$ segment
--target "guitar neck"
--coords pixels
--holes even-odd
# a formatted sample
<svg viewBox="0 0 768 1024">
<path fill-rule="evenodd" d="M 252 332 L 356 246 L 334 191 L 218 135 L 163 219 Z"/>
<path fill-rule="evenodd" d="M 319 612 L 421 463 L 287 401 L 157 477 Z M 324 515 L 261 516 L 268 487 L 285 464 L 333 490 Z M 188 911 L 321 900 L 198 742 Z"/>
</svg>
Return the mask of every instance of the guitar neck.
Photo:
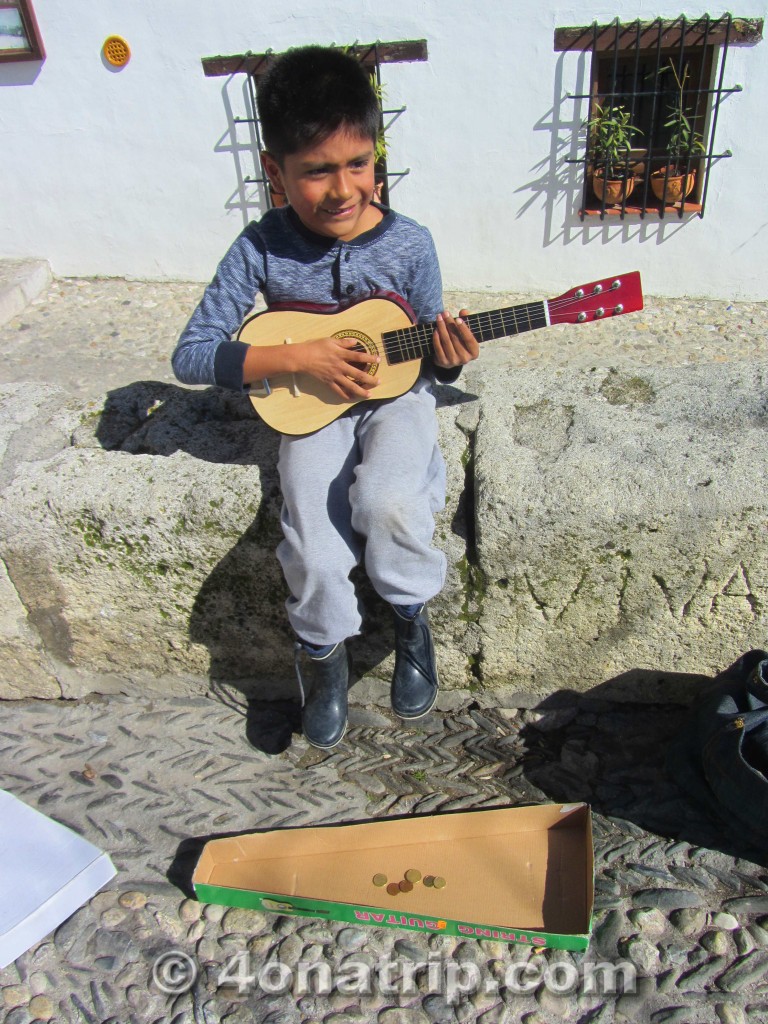
<svg viewBox="0 0 768 1024">
<path fill-rule="evenodd" d="M 464 319 L 478 342 L 508 337 L 545 327 L 550 323 L 546 300 L 467 315 Z M 427 356 L 433 352 L 433 334 L 436 324 L 430 322 L 383 333 L 382 338 L 389 363 L 395 364 Z"/>
<path fill-rule="evenodd" d="M 538 301 L 500 309 L 468 315 L 466 321 L 478 341 L 494 340 L 499 338 L 512 336 L 545 327 L 549 324 L 546 301 Z"/>
<path fill-rule="evenodd" d="M 478 342 L 513 336 L 555 324 L 583 324 L 643 309 L 643 298 L 639 272 L 635 271 L 624 275 L 602 279 L 572 289 L 554 298 L 468 315 L 465 319 Z M 424 357 L 432 352 L 435 323 L 425 323 L 383 333 L 382 338 L 388 363 L 400 363 Z"/>
</svg>

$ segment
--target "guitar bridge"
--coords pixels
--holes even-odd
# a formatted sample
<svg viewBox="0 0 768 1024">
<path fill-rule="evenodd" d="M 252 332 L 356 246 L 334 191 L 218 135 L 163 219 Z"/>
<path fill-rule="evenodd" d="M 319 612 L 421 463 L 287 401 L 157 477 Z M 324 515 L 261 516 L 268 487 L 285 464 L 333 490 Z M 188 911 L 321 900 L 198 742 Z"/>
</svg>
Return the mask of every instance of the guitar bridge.
<svg viewBox="0 0 768 1024">
<path fill-rule="evenodd" d="M 291 384 L 290 389 L 293 397 L 301 397 L 301 392 L 297 383 L 295 374 L 291 374 Z M 292 339 L 288 338 L 284 338 L 284 344 L 288 345 L 292 344 Z"/>
</svg>

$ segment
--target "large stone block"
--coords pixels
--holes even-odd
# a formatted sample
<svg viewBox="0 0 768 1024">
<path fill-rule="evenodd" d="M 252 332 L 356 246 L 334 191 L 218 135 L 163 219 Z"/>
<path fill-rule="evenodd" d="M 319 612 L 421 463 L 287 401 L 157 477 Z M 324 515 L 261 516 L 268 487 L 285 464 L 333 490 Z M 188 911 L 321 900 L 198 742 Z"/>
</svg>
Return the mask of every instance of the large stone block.
<svg viewBox="0 0 768 1024">
<path fill-rule="evenodd" d="M 60 451 L 67 443 L 69 423 L 67 414 L 62 409 L 62 391 L 56 386 L 22 384 L 5 386 L 0 392 L 0 493 L 20 465 L 31 459 L 40 459 Z M 55 666 L 43 642 L 37 627 L 8 574 L 3 560 L 0 564 L 0 699 L 13 699 L 27 696 L 57 697 L 62 694 Z M 6 529 L 11 537 L 16 531 L 17 510 L 1 498 L 0 506 L 5 508 Z M 3 542 L 1 555 L 4 560 L 8 545 Z"/>
<path fill-rule="evenodd" d="M 448 468 L 448 504 L 437 520 L 436 542 L 449 555 L 446 587 L 431 608 L 444 688 L 469 687 L 535 698 L 565 688 L 585 691 L 618 678 L 620 696 L 669 699 L 679 696 L 671 679 L 714 673 L 751 646 L 765 646 L 768 590 L 765 366 L 752 364 L 643 370 L 634 374 L 556 370 L 485 372 L 481 363 L 465 371 L 463 388 L 440 388 L 439 426 Z M 287 593 L 274 550 L 279 540 L 278 437 L 256 419 L 247 398 L 213 389 L 189 390 L 145 381 L 121 388 L 87 409 L 59 409 L 57 389 L 23 385 L 7 387 L 0 396 L 0 468 L 4 614 L 0 627 L 0 696 L 80 696 L 91 691 L 190 693 L 227 685 L 262 696 L 295 696 L 290 633 L 283 606 Z M 359 700 L 384 692 L 392 667 L 392 631 L 388 611 L 359 573 L 358 582 L 366 616 L 362 635 L 352 643 L 354 661 L 370 683 L 352 691 Z"/>
<path fill-rule="evenodd" d="M 80 696 L 90 691 L 189 693 L 224 685 L 262 696 L 296 696 L 292 637 L 283 608 L 287 592 L 274 551 L 280 539 L 280 499 L 276 468 L 278 436 L 257 420 L 247 398 L 213 389 L 190 390 L 146 381 L 110 393 L 104 404 L 72 415 L 69 440 L 53 454 L 16 461 L 2 501 L 3 557 L 18 613 L 0 634 L 0 645 L 23 651 L 27 663 L 42 656 L 54 674 L 13 669 L 13 681 L 0 682 L 0 696 Z M 388 678 L 392 669 L 390 612 L 361 579 L 361 596 L 368 613 L 363 637 L 355 645 L 361 670 Z M 460 605 L 462 538 L 454 520 L 463 485 L 462 444 L 448 438 L 452 505 L 439 520 L 440 543 L 450 549 L 451 567 L 441 606 Z M 465 685 L 469 663 L 461 644 L 464 622 L 445 614 L 443 673 L 447 685 Z M 444 432 L 458 431 L 449 415 L 442 424 Z M 6 394 L 7 404 L 20 401 L 15 393 Z"/>
<path fill-rule="evenodd" d="M 17 699 L 29 696 L 52 698 L 61 697 L 61 690 L 54 668 L 34 627 L 9 578 L 4 564 L 0 563 L 0 699 Z"/>
<path fill-rule="evenodd" d="M 726 364 L 633 372 L 515 371 L 484 381 L 475 443 L 476 561 L 484 582 L 479 670 L 484 683 L 541 695 L 565 688 L 582 691 L 621 676 L 621 693 L 642 698 L 675 696 L 653 683 L 674 673 L 712 674 L 731 662 L 741 651 L 768 643 L 768 556 L 766 468 L 768 412 L 765 365 Z M 638 686 L 627 690 L 635 672 Z"/>
</svg>

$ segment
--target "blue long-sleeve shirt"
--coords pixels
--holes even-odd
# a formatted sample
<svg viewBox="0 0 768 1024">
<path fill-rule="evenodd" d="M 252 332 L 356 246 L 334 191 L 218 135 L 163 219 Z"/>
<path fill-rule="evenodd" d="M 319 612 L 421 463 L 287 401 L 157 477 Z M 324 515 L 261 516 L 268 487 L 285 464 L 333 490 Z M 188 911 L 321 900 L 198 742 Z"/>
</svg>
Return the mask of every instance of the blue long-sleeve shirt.
<svg viewBox="0 0 768 1024">
<path fill-rule="evenodd" d="M 226 253 L 179 340 L 172 357 L 173 372 L 181 382 L 189 384 L 213 384 L 241 391 L 244 387 L 243 366 L 248 345 L 232 339 L 261 292 L 268 305 L 307 303 L 324 306 L 334 306 L 362 300 L 382 292 L 393 292 L 408 301 L 419 322 L 432 321 L 443 308 L 441 275 L 433 240 L 428 230 L 409 218 L 382 207 L 383 219 L 376 227 L 348 242 L 324 237 L 307 230 L 290 206 L 269 211 L 260 221 L 249 224 Z M 428 369 L 444 381 L 456 380 L 459 370 Z"/>
</svg>

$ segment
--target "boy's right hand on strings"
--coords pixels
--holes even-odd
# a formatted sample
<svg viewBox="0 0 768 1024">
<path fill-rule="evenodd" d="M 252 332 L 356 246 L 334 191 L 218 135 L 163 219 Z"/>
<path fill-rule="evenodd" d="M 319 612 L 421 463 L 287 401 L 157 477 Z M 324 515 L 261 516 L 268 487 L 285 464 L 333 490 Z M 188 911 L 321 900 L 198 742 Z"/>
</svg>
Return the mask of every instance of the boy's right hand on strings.
<svg viewBox="0 0 768 1024">
<path fill-rule="evenodd" d="M 375 373 L 378 369 L 378 361 L 373 362 L 370 354 L 358 349 L 359 342 L 353 338 L 324 338 L 301 344 L 302 370 L 329 386 L 334 393 L 345 400 L 355 400 L 369 397 L 369 392 L 379 384 L 379 377 L 371 375 L 371 369 Z"/>
</svg>

